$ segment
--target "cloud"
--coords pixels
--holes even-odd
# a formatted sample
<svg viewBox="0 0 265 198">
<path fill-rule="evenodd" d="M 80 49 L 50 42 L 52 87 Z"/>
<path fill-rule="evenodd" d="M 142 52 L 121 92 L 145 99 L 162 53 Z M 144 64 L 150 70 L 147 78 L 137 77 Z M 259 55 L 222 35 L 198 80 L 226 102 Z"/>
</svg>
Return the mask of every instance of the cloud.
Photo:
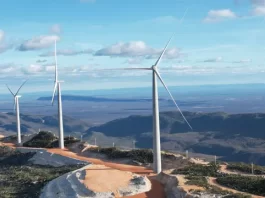
<svg viewBox="0 0 265 198">
<path fill-rule="evenodd" d="M 3 53 L 12 48 L 13 48 L 14 44 L 13 46 L 13 43 L 7 42 L 9 43 L 5 42 L 5 33 L 4 31 L 0 29 L 0 53 Z"/>
<path fill-rule="evenodd" d="M 253 6 L 252 10 L 252 14 L 258 16 L 264 16 L 265 14 L 265 0 L 250 0 L 250 2 L 251 2 Z"/>
<path fill-rule="evenodd" d="M 36 63 L 44 63 L 48 61 L 45 59 L 43 60 L 37 60 Z"/>
<path fill-rule="evenodd" d="M 216 22 L 222 21 L 228 19 L 232 19 L 237 18 L 237 15 L 229 9 L 224 9 L 220 10 L 211 10 L 209 11 L 207 16 L 206 17 L 203 21 L 207 23 Z"/>
<path fill-rule="evenodd" d="M 224 59 L 221 57 L 217 57 L 215 58 L 209 59 L 202 61 L 205 62 L 220 62 Z"/>
<path fill-rule="evenodd" d="M 3 30 L 0 29 L 0 44 L 4 39 L 5 34 Z"/>
<path fill-rule="evenodd" d="M 143 41 L 132 41 L 130 42 L 125 43 L 123 42 L 119 42 L 110 46 L 101 49 L 95 52 L 94 56 L 101 56 L 120 57 L 143 57 L 147 59 L 158 58 L 159 54 L 163 51 L 161 50 L 155 49 L 146 45 Z M 180 51 L 178 48 L 170 48 L 172 49 L 168 49 L 165 53 L 164 58 L 169 59 L 173 59 L 178 58 L 181 56 Z"/>
<path fill-rule="evenodd" d="M 243 59 L 239 61 L 235 61 L 232 63 L 249 63 L 253 61 L 250 59 Z"/>
<path fill-rule="evenodd" d="M 254 7 L 252 11 L 252 14 L 259 16 L 264 16 L 265 14 L 265 6 L 256 6 L 258 7 Z"/>
<path fill-rule="evenodd" d="M 73 50 L 68 49 L 64 50 L 57 50 L 57 55 L 68 56 L 74 56 L 84 54 L 92 54 L 93 52 L 93 50 L 92 49 L 80 50 Z M 47 57 L 54 56 L 54 52 L 50 51 L 50 52 L 43 53 L 38 56 L 42 57 Z"/>
<path fill-rule="evenodd" d="M 50 31 L 55 34 L 60 34 L 62 31 L 62 29 L 60 25 L 59 24 L 55 24 L 51 27 Z"/>
<path fill-rule="evenodd" d="M 250 0 L 253 5 L 260 6 L 265 6 L 265 0 Z"/>
<path fill-rule="evenodd" d="M 125 63 L 134 65 L 135 64 L 139 64 L 144 60 L 142 58 L 138 57 L 134 58 L 128 58 L 125 62 Z"/>
<path fill-rule="evenodd" d="M 35 37 L 31 39 L 24 41 L 17 49 L 17 50 L 22 51 L 27 51 L 38 50 L 42 49 L 47 48 L 53 45 L 55 40 L 60 40 L 60 37 L 55 35 L 51 35 L 49 36 L 41 36 Z"/>
</svg>

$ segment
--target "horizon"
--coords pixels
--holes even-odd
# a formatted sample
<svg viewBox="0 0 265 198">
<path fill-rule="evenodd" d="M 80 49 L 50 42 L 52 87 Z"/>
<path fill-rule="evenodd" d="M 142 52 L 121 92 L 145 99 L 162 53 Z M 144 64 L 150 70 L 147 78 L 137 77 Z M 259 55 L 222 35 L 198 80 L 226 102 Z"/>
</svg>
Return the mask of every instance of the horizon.
<svg viewBox="0 0 265 198">
<path fill-rule="evenodd" d="M 183 85 L 181 86 L 175 85 L 168 86 L 169 90 L 175 92 L 179 91 L 183 92 L 192 91 L 201 91 L 199 90 L 194 90 L 192 89 L 201 88 L 205 90 L 203 91 L 210 91 L 204 89 L 219 88 L 230 88 L 234 89 L 239 87 L 245 89 L 246 91 L 250 88 L 262 88 L 259 86 L 264 86 L 265 84 L 265 83 L 238 83 L 236 84 L 212 84 L 190 85 Z M 152 91 L 151 88 L 153 86 L 140 86 L 138 87 L 114 88 L 96 89 L 75 89 L 77 90 L 66 89 L 62 91 L 62 95 L 74 95 L 79 96 L 77 95 L 83 96 L 81 95 L 88 96 L 96 96 L 96 94 L 100 94 L 100 95 L 104 94 L 104 92 L 110 93 L 111 92 L 133 91 L 138 92 L 136 91 L 140 91 L 138 93 L 144 90 L 149 89 L 150 93 Z M 33 92 L 29 90 L 23 91 L 25 90 L 22 90 L 20 95 L 34 95 L 47 96 L 47 97 L 53 93 L 50 91 L 35 91 Z M 164 87 L 160 84 L 158 86 L 159 91 L 158 96 L 161 91 L 165 95 L 165 92 Z M 7 89 L 6 93 L 0 93 L 0 96 L 10 96 L 10 94 Z M 13 88 L 15 87 L 10 87 L 12 91 L 13 90 L 17 90 Z M 180 90 L 174 90 L 178 88 L 180 88 Z M 182 90 L 188 88 L 190 90 Z M 70 93 L 73 92 L 73 94 Z"/>
</svg>

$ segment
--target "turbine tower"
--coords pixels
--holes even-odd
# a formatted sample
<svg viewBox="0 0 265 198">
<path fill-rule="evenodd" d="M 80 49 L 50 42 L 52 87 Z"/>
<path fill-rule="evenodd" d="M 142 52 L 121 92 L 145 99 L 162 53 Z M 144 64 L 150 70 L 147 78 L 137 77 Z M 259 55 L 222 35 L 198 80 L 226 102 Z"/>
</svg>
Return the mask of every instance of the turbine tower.
<svg viewBox="0 0 265 198">
<path fill-rule="evenodd" d="M 19 100 L 19 99 L 21 96 L 22 95 L 18 95 L 18 94 L 20 90 L 27 81 L 27 80 L 23 82 L 15 94 L 14 94 L 8 86 L 6 83 L 6 85 L 11 94 L 13 95 L 14 99 L 14 110 L 16 110 L 17 126 L 17 143 L 20 147 L 21 143 L 21 133 L 20 118 Z"/>
<path fill-rule="evenodd" d="M 53 94 L 51 103 L 52 103 L 53 106 L 54 98 L 57 90 L 58 111 L 58 115 L 59 127 L 59 147 L 60 149 L 64 149 L 64 133 L 63 122 L 62 105 L 61 94 L 61 90 L 60 83 L 65 82 L 63 81 L 59 81 L 58 79 L 57 62 L 57 52 L 56 39 L 55 41 L 55 49 L 54 53 L 55 57 L 55 77 Z"/>
</svg>

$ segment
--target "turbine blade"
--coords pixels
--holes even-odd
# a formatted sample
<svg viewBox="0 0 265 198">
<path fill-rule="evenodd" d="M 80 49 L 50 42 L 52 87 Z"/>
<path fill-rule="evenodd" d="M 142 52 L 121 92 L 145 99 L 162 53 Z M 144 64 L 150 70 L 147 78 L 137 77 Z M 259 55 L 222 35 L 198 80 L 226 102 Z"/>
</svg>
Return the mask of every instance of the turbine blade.
<svg viewBox="0 0 265 198">
<path fill-rule="evenodd" d="M 154 70 L 156 74 L 165 88 L 169 94 L 172 100 L 179 111 L 183 118 L 190 128 L 192 131 L 193 129 L 190 124 L 187 120 L 183 114 L 181 110 L 175 101 L 174 98 L 165 84 L 162 78 L 158 72 L 159 71 Z"/>
<path fill-rule="evenodd" d="M 20 90 L 23 86 L 28 80 L 27 78 L 21 85 L 17 91 L 15 95 L 16 96 L 19 92 Z"/>
<path fill-rule="evenodd" d="M 57 81 L 54 86 L 54 88 L 51 102 L 53 106 L 53 104 L 55 95 L 57 88 L 57 84 L 58 86 Z"/>
<path fill-rule="evenodd" d="M 174 35 L 175 34 L 173 34 L 167 43 L 164 49 L 156 62 L 154 66 L 158 66 L 166 50 Z"/>
<path fill-rule="evenodd" d="M 122 70 L 151 70 L 151 68 L 112 68 L 108 69 L 97 69 L 92 71 L 106 71 L 111 70 L 109 71 Z"/>
<path fill-rule="evenodd" d="M 8 86 L 6 83 L 6 86 L 12 95 L 15 96 L 15 95 Z"/>
<path fill-rule="evenodd" d="M 156 62 L 154 66 L 158 66 L 161 60 L 164 55 L 169 44 L 174 36 L 175 33 L 173 33 L 173 34 L 167 43 L 159 58 Z M 182 23 L 182 22 L 184 19 L 188 10 L 188 8 L 187 8 L 184 13 L 184 14 L 181 19 L 180 23 Z"/>
<path fill-rule="evenodd" d="M 55 82 L 59 81 L 58 80 L 57 66 L 57 43 L 55 38 L 55 47 L 54 51 L 55 61 Z"/>
<path fill-rule="evenodd" d="M 180 23 L 181 25 L 188 11 L 189 7 L 185 10 L 184 14 L 181 19 Z"/>
</svg>

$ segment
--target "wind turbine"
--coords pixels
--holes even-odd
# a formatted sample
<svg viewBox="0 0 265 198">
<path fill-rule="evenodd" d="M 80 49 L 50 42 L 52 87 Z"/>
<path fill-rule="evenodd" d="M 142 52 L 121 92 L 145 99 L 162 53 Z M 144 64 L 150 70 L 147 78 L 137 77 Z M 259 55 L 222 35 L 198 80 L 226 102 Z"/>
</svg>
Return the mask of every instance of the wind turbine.
<svg viewBox="0 0 265 198">
<path fill-rule="evenodd" d="M 180 113 L 184 120 L 188 125 L 191 130 L 193 130 L 191 126 L 183 114 L 181 110 L 174 99 L 174 98 L 164 82 L 158 70 L 159 63 L 160 63 L 166 51 L 168 46 L 172 39 L 174 35 L 174 33 L 167 43 L 164 49 L 157 60 L 154 65 L 148 68 L 124 68 L 106 69 L 103 70 L 151 70 L 152 72 L 152 90 L 153 110 L 153 168 L 155 173 L 160 173 L 162 168 L 161 167 L 161 153 L 160 132 L 159 111 L 158 95 L 157 80 L 157 77 L 163 85 L 166 90 Z M 182 22 L 188 10 L 187 8 L 181 20 L 181 22 Z"/>
<path fill-rule="evenodd" d="M 11 94 L 13 95 L 14 99 L 14 110 L 16 110 L 17 124 L 17 141 L 18 145 L 21 145 L 21 133 L 20 118 L 19 100 L 19 99 L 21 96 L 22 95 L 18 95 L 18 94 L 20 90 L 27 81 L 26 79 L 21 85 L 15 94 L 14 94 L 8 86 L 6 83 L 6 85 Z"/>
<path fill-rule="evenodd" d="M 59 145 L 60 149 L 64 149 L 64 133 L 63 122 L 62 105 L 61 94 L 61 90 L 60 83 L 65 82 L 63 81 L 59 81 L 58 79 L 57 62 L 57 52 L 56 39 L 55 42 L 55 49 L 54 53 L 55 57 L 55 77 L 53 94 L 51 102 L 53 106 L 53 104 L 56 91 L 57 91 L 58 108 L 58 112 L 59 130 Z"/>
<path fill-rule="evenodd" d="M 175 34 L 170 38 L 155 64 L 148 68 L 122 68 L 102 69 L 105 70 L 151 70 L 152 72 L 152 91 L 153 111 L 153 168 L 156 173 L 160 173 L 161 171 L 161 152 L 160 135 L 160 131 L 159 112 L 158 93 L 157 82 L 157 78 L 158 78 L 168 93 L 184 120 L 188 125 L 191 130 L 193 130 L 190 124 L 185 117 L 174 99 L 174 98 L 164 82 L 158 70 L 159 63 L 160 63 L 166 51 L 168 46 L 172 39 L 174 35 Z"/>
</svg>

